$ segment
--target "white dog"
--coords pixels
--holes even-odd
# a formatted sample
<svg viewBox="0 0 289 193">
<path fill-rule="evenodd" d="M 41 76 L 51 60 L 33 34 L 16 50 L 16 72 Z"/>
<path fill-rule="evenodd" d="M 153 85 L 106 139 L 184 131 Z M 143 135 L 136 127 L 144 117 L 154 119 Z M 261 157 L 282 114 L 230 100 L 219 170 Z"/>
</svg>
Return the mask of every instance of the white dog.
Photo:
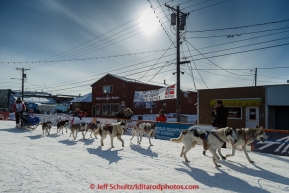
<svg viewBox="0 0 289 193">
<path fill-rule="evenodd" d="M 107 137 L 108 132 L 108 128 L 103 124 L 100 124 L 96 130 L 95 130 L 93 134 L 94 134 L 95 138 L 98 138 L 95 136 L 100 135 L 101 139 L 100 138 L 101 142 L 101 146 L 104 146 L 103 140 Z"/>
<path fill-rule="evenodd" d="M 237 135 L 235 129 L 236 128 L 225 127 L 227 128 L 223 128 L 216 130 L 212 131 L 198 130 L 186 130 L 182 131 L 179 137 L 180 138 L 174 138 L 169 141 L 178 143 L 183 142 L 184 146 L 182 147 L 181 156 L 184 155 L 185 161 L 189 163 L 189 161 L 186 156 L 187 152 L 192 148 L 194 148 L 196 144 L 198 144 L 202 145 L 203 143 L 202 137 L 203 135 L 207 139 L 208 149 L 212 154 L 212 159 L 215 166 L 219 167 L 221 166 L 217 164 L 217 160 L 220 160 L 220 157 L 216 154 L 217 148 L 220 155 L 220 150 L 224 142 L 228 141 L 234 144 L 237 140 Z"/>
<path fill-rule="evenodd" d="M 235 154 L 236 149 L 240 151 L 242 151 L 243 150 L 245 155 L 247 159 L 250 163 L 255 163 L 249 157 L 245 146 L 251 144 L 256 138 L 256 140 L 260 140 L 263 142 L 269 138 L 263 130 L 263 127 L 259 127 L 258 129 L 258 126 L 255 128 L 248 128 L 236 129 L 237 135 L 237 142 L 234 144 L 232 144 L 233 148 L 232 146 L 231 154 L 227 154 L 225 158 L 236 155 Z"/>
<path fill-rule="evenodd" d="M 149 140 L 150 146 L 154 146 L 151 143 L 150 137 L 155 135 L 155 123 L 146 123 L 145 122 L 138 124 L 134 125 L 133 129 L 132 130 L 132 135 L 133 135 L 131 139 L 130 138 L 130 142 L 134 137 L 136 134 L 137 138 L 137 143 L 139 143 L 140 144 L 142 140 L 143 135 L 145 135 L 146 134 Z M 139 139 L 140 136 L 140 141 Z"/>
<path fill-rule="evenodd" d="M 124 147 L 124 142 L 122 138 L 121 137 L 123 133 L 123 132 L 127 130 L 127 123 L 126 121 L 122 121 L 120 122 L 111 124 L 106 126 L 104 125 L 100 125 L 100 126 L 94 133 L 95 137 L 96 135 L 100 135 L 101 137 L 101 146 L 104 146 L 103 141 L 106 137 L 108 135 L 110 136 L 111 140 L 111 148 L 114 148 L 113 142 L 113 138 L 115 137 L 122 142 L 122 147 Z"/>
</svg>

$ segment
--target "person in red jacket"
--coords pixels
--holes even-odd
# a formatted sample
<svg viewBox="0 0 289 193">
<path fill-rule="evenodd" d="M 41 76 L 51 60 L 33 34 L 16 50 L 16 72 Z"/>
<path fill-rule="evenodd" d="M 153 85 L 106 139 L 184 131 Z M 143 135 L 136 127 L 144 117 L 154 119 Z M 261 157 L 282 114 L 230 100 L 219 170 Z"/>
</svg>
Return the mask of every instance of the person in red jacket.
<svg viewBox="0 0 289 193">
<path fill-rule="evenodd" d="M 156 118 L 156 122 L 166 122 L 167 120 L 167 118 L 165 114 L 164 115 L 164 111 L 162 108 L 159 112 L 159 114 Z"/>
<path fill-rule="evenodd" d="M 26 109 L 26 107 L 24 103 L 21 99 L 22 98 L 18 97 L 13 106 L 13 109 L 15 113 L 16 121 L 16 127 L 19 127 L 19 115 L 22 114 L 23 114 L 23 113 Z"/>
<path fill-rule="evenodd" d="M 85 110 L 82 111 L 77 108 L 75 110 L 74 116 L 77 116 L 81 121 L 83 116 L 84 118 L 87 114 Z"/>
<path fill-rule="evenodd" d="M 79 111 L 79 116 L 82 117 L 86 117 L 87 115 L 87 113 L 85 109 L 81 110 L 83 111 Z"/>
</svg>

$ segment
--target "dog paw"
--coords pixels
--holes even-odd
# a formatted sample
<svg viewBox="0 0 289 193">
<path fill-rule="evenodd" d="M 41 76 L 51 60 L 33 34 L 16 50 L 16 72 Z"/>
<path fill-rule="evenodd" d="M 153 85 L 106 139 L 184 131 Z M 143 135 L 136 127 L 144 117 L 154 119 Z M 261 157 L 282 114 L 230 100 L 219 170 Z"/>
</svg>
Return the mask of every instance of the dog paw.
<svg viewBox="0 0 289 193">
<path fill-rule="evenodd" d="M 226 160 L 226 157 L 222 156 L 220 157 L 224 160 Z"/>
<path fill-rule="evenodd" d="M 249 161 L 250 163 L 254 163 L 254 161 L 250 160 Z"/>
<path fill-rule="evenodd" d="M 151 143 L 150 146 L 153 146 Z"/>
<path fill-rule="evenodd" d="M 216 165 L 216 167 L 221 167 L 221 165 Z"/>
<path fill-rule="evenodd" d="M 190 161 L 188 160 L 186 160 L 186 163 L 190 163 Z"/>
</svg>

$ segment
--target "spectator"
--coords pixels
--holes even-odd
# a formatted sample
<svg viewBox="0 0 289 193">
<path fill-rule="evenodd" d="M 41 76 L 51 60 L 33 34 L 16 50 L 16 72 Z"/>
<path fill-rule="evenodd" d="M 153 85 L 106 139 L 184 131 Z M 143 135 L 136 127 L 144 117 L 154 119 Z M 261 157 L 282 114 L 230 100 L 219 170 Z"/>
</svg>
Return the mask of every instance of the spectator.
<svg viewBox="0 0 289 193">
<path fill-rule="evenodd" d="M 13 109 L 15 113 L 16 121 L 16 127 L 19 127 L 19 118 L 20 114 L 23 115 L 23 113 L 26 109 L 26 107 L 24 103 L 23 102 L 20 97 L 18 97 L 13 106 Z"/>
<path fill-rule="evenodd" d="M 10 113 L 6 107 L 1 113 L 3 117 L 3 120 L 7 120 L 8 117 Z"/>
<path fill-rule="evenodd" d="M 77 116 L 81 121 L 83 116 L 84 118 L 87 114 L 88 113 L 84 110 L 82 111 L 77 108 L 75 108 L 75 112 L 73 116 Z"/>
<path fill-rule="evenodd" d="M 165 114 L 164 115 L 164 110 L 162 109 L 160 109 L 159 114 L 156 118 L 156 122 L 166 122 L 167 120 L 167 118 Z"/>
<path fill-rule="evenodd" d="M 30 116 L 34 116 L 34 112 L 33 109 L 29 109 L 28 114 Z"/>
<path fill-rule="evenodd" d="M 227 127 L 227 122 L 228 112 L 227 107 L 226 109 L 223 105 L 223 102 L 220 100 L 219 99 L 216 103 L 215 107 L 212 110 L 211 116 L 213 117 L 212 126 L 216 128 L 215 129 L 223 128 Z M 205 140 L 203 140 L 204 149 L 203 153 L 205 156 L 206 151 L 205 147 L 207 147 L 207 141 Z M 222 148 L 226 148 L 226 143 L 224 143 L 222 147 Z M 225 158 L 223 157 L 222 157 L 223 159 Z"/>
</svg>

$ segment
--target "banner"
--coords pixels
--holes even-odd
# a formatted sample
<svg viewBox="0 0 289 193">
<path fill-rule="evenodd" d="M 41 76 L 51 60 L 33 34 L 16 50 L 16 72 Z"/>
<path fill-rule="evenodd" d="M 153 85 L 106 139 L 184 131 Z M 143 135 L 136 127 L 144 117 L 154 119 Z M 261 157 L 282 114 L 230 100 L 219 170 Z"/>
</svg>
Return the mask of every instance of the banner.
<svg viewBox="0 0 289 193">
<path fill-rule="evenodd" d="M 285 156 L 289 156 L 289 133 L 270 132 L 266 132 L 266 136 L 267 134 L 269 139 L 264 142 L 254 141 L 254 151 L 257 152 L 267 153 L 276 155 Z"/>
<path fill-rule="evenodd" d="M 155 102 L 134 102 L 134 107 L 137 108 L 157 108 L 157 103 Z"/>
<path fill-rule="evenodd" d="M 185 130 L 192 126 L 193 125 L 185 124 L 176 124 L 156 122 L 156 134 L 155 138 L 157 139 L 170 140 L 172 138 L 178 138 L 183 130 Z"/>
<path fill-rule="evenodd" d="M 166 123 L 156 122 L 156 134 L 155 138 L 158 139 L 165 140 L 169 140 L 172 138 L 178 138 L 183 130 L 186 130 L 190 128 L 191 126 L 191 129 L 211 130 L 212 130 L 216 129 L 215 128 L 211 126 L 203 125 L 185 124 L 181 124 L 175 123 L 177 124 L 171 123 Z"/>
<path fill-rule="evenodd" d="M 134 101 L 132 102 L 143 102 L 158 101 L 168 99 L 176 99 L 176 84 L 166 87 L 154 90 L 144 91 L 135 91 Z"/>
</svg>

